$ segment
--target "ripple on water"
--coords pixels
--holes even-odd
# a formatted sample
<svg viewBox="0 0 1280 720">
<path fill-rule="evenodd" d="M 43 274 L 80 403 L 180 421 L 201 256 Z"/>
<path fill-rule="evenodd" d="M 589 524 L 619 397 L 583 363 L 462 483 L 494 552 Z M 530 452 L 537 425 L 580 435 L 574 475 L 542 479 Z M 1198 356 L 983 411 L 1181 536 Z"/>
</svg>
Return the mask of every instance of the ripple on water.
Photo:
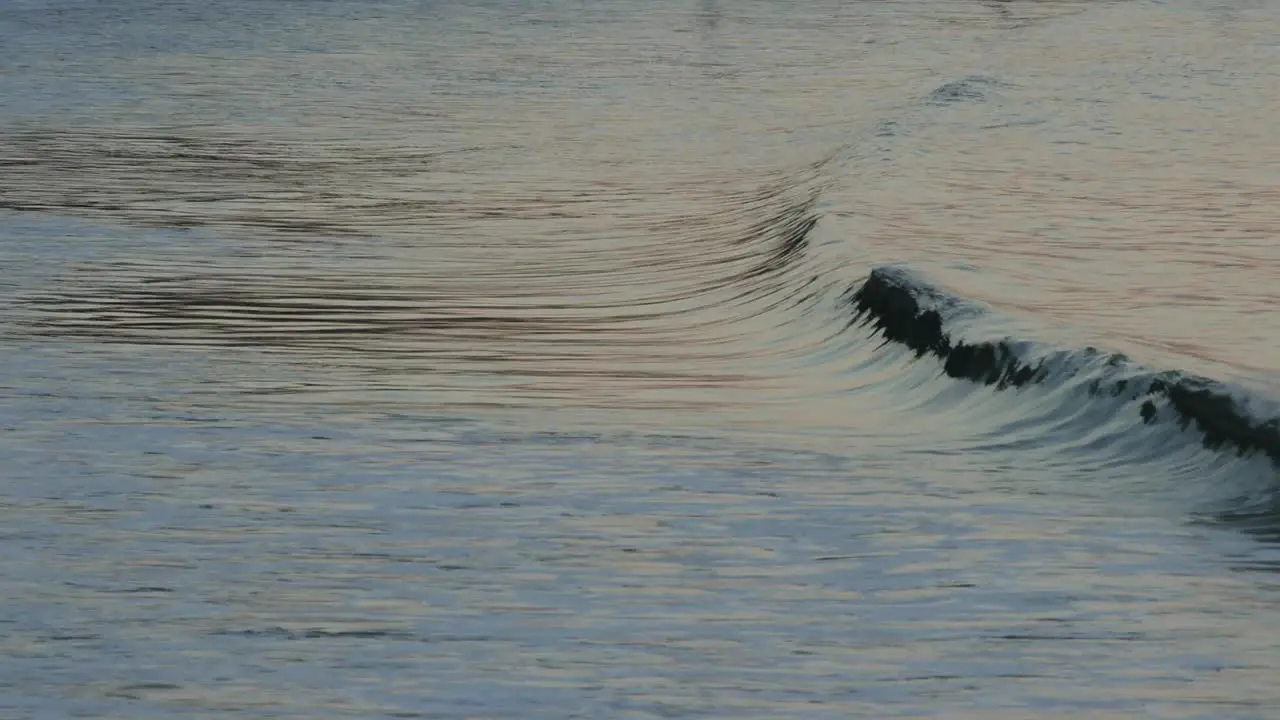
<svg viewBox="0 0 1280 720">
<path fill-rule="evenodd" d="M 0 715 L 20 717 L 973 717 L 1264 717 L 1275 704 L 1276 412 L 1262 377 L 1276 362 L 1268 328 L 1273 260 L 1274 22 L 1252 5 L 1089 0 L 907 0 L 805 4 L 688 2 L 503 5 L 328 2 L 245 5 L 18 3 L 0 16 L 0 269 L 0 521 L 7 610 L 0 617 Z"/>
</svg>

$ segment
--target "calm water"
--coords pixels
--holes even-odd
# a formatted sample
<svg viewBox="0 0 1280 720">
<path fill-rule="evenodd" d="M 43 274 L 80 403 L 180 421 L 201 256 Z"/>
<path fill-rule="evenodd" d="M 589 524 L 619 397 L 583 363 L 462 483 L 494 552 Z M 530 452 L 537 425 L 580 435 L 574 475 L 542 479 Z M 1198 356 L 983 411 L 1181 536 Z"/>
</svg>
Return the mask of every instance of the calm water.
<svg viewBox="0 0 1280 720">
<path fill-rule="evenodd" d="M 1280 2 L 1273 0 L 532 0 L 528 2 L 11 0 L 0 7 L 0 492 L 0 718 L 1273 718 L 1280 715 L 1280 371 L 1280 243 Z"/>
</svg>

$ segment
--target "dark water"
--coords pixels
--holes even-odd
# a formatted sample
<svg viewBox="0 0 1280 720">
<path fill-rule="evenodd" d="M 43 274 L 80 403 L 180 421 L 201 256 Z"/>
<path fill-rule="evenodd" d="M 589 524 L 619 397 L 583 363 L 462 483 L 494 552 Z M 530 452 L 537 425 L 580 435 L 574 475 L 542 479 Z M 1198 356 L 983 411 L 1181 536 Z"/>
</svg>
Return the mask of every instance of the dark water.
<svg viewBox="0 0 1280 720">
<path fill-rule="evenodd" d="M 0 6 L 0 471 L 1 717 L 490 718 L 1275 718 L 1280 711 L 1280 552 L 1280 318 L 1274 280 L 1280 257 L 1280 3 L 1264 0 L 929 0 L 502 2 L 19 2 Z"/>
</svg>

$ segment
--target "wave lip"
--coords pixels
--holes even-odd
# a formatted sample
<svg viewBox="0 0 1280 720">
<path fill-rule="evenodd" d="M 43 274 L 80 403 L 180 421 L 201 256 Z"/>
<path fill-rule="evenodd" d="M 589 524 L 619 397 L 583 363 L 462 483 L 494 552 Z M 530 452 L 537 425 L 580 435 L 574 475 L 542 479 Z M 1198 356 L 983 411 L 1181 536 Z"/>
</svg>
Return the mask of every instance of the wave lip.
<svg viewBox="0 0 1280 720">
<path fill-rule="evenodd" d="M 863 283 L 848 295 L 855 312 L 855 321 L 872 327 L 883 340 L 906 346 L 920 359 L 928 355 L 938 359 L 946 376 L 1003 389 L 1080 378 L 1087 396 L 1122 398 L 1125 406 L 1135 413 L 1135 420 L 1148 425 L 1166 420 L 1178 423 L 1184 429 L 1195 428 L 1203 445 L 1210 450 L 1233 450 L 1242 455 L 1264 454 L 1280 466 L 1280 415 L 1262 416 L 1252 409 L 1266 400 L 1251 396 L 1248 392 L 1202 376 L 1176 371 L 1158 371 L 1135 364 L 1123 355 L 1106 353 L 1093 349 L 1066 351 L 1008 337 L 994 340 L 965 340 L 948 327 L 953 319 L 966 312 L 984 312 L 980 307 L 943 290 L 902 267 L 886 266 L 873 269 Z"/>
</svg>

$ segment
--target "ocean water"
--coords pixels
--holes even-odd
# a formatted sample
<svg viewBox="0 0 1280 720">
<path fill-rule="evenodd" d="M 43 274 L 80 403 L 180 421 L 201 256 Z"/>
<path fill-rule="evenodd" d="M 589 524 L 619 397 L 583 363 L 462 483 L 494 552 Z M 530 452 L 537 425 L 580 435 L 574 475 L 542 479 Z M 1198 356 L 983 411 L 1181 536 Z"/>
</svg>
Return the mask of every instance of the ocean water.
<svg viewBox="0 0 1280 720">
<path fill-rule="evenodd" d="M 1280 290 L 1280 3 L 1273 0 L 418 0 L 8 0 L 0 11 L 0 718 L 1274 718 L 1280 716 L 1280 313 Z"/>
</svg>

